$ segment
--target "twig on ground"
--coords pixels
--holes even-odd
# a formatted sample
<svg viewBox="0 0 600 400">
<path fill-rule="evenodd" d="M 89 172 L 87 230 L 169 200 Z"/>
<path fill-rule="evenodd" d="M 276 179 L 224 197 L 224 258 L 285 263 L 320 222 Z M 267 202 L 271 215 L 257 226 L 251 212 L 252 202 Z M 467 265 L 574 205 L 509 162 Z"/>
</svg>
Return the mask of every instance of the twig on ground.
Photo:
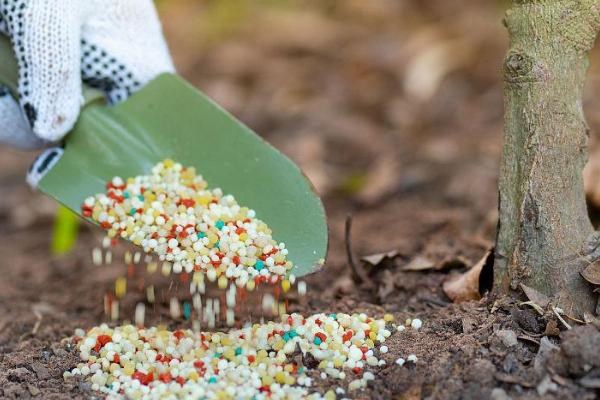
<svg viewBox="0 0 600 400">
<path fill-rule="evenodd" d="M 535 344 L 538 346 L 540 346 L 540 342 L 534 338 L 528 335 L 521 335 L 517 337 L 520 340 L 527 341 Z"/>
<path fill-rule="evenodd" d="M 373 287 L 374 285 L 371 280 L 363 269 L 357 265 L 352 249 L 351 233 L 352 223 L 352 215 L 348 214 L 346 218 L 345 227 L 345 244 L 348 264 L 349 264 L 352 270 L 353 274 L 353 280 L 358 284 L 362 283 Z"/>
<path fill-rule="evenodd" d="M 562 309 L 556 307 L 552 307 L 552 310 L 557 317 L 563 324 L 568 330 L 572 329 L 571 325 L 569 324 L 562 318 L 561 313 L 563 312 Z"/>
<path fill-rule="evenodd" d="M 544 315 L 544 311 L 542 307 L 536 303 L 532 301 L 525 301 L 527 302 L 523 302 L 519 303 L 519 306 L 527 305 L 532 307 L 535 310 L 541 315 Z"/>
<path fill-rule="evenodd" d="M 567 314 L 564 314 L 566 318 L 567 318 L 573 321 L 583 325 L 587 324 L 587 322 L 583 320 L 576 318 Z"/>
</svg>

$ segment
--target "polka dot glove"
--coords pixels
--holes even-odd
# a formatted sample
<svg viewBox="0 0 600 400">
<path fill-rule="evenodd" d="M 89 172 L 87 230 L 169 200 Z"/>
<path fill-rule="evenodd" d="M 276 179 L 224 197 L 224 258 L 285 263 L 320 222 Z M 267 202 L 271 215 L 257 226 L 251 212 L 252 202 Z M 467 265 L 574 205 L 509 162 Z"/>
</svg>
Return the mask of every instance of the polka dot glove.
<svg viewBox="0 0 600 400">
<path fill-rule="evenodd" d="M 0 0 L 0 31 L 10 37 L 19 65 L 18 104 L 14 101 L 5 88 L 0 88 L 0 142 L 22 149 L 38 148 L 60 140 L 75 125 L 82 103 L 82 82 L 103 91 L 109 103 L 116 103 L 124 99 L 162 72 L 172 72 L 174 68 L 163 36 L 156 11 L 151 0 Z"/>
</svg>

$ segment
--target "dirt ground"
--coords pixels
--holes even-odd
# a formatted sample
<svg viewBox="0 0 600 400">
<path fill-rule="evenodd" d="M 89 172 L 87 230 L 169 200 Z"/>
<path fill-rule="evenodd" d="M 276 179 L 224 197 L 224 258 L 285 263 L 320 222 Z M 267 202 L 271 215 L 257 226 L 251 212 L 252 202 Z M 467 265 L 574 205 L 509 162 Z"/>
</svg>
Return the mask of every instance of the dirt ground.
<svg viewBox="0 0 600 400">
<path fill-rule="evenodd" d="M 291 310 L 307 313 L 326 311 L 350 312 L 363 311 L 378 317 L 389 311 L 399 320 L 417 316 L 425 322 L 421 330 L 391 337 L 385 366 L 372 369 L 377 377 L 366 390 L 352 393 L 354 398 L 409 399 L 594 399 L 600 392 L 600 331 L 593 325 L 583 327 L 570 320 L 571 330 L 554 316 L 540 315 L 525 304 L 486 296 L 479 301 L 453 305 L 441 290 L 443 281 L 475 264 L 492 244 L 495 235 L 497 199 L 496 186 L 502 138 L 502 95 L 501 66 L 507 44 L 501 21 L 504 1 L 413 1 L 363 0 L 282 2 L 166 0 L 158 2 L 168 38 L 180 72 L 302 166 L 323 197 L 329 217 L 331 239 L 329 259 L 323 271 L 308 278 L 310 288 L 306 301 L 291 300 Z M 104 321 L 102 298 L 114 283 L 115 270 L 92 267 L 89 253 L 101 234 L 88 226 L 83 227 L 74 253 L 62 258 L 49 255 L 55 203 L 25 186 L 23 175 L 34 156 L 1 148 L 0 159 L 0 399 L 68 399 L 98 397 L 84 381 L 64 381 L 61 374 L 77 365 L 77 352 L 67 339 L 77 327 L 88 328 Z M 356 258 L 394 250 L 397 257 L 367 268 L 372 285 L 354 284 L 345 249 L 344 223 L 348 214 L 353 215 L 352 250 Z M 593 142 L 600 131 L 600 51 L 594 52 L 585 105 Z M 397 366 L 394 359 L 413 353 L 419 357 L 416 366 Z M 420 271 L 405 271 L 415 260 L 430 266 Z M 333 382 L 318 382 L 321 389 Z"/>
</svg>

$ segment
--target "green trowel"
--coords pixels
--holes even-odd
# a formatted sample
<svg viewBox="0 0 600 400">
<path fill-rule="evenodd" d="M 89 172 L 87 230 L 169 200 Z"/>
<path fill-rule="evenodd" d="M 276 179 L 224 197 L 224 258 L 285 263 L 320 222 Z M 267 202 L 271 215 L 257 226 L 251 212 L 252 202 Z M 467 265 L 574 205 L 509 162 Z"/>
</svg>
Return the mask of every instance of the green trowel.
<svg viewBox="0 0 600 400">
<path fill-rule="evenodd" d="M 39 189 L 78 214 L 83 200 L 87 197 L 105 190 L 105 183 L 114 176 L 128 177 L 149 173 L 153 165 L 167 157 L 186 165 L 194 166 L 212 187 L 218 187 L 235 196 L 239 203 L 256 210 L 258 216 L 272 228 L 275 240 L 285 242 L 289 252 L 289 258 L 296 266 L 292 272 L 298 277 L 313 272 L 325 257 L 327 248 L 327 224 L 323 206 L 310 183 L 295 164 L 179 76 L 172 74 L 162 74 L 124 102 L 115 106 L 106 105 L 100 92 L 85 88 L 86 102 L 77 124 L 66 138 L 64 155 L 39 183 Z M 10 43 L 4 37 L 0 41 L 0 81 L 15 90 L 17 81 L 17 69 Z"/>
</svg>

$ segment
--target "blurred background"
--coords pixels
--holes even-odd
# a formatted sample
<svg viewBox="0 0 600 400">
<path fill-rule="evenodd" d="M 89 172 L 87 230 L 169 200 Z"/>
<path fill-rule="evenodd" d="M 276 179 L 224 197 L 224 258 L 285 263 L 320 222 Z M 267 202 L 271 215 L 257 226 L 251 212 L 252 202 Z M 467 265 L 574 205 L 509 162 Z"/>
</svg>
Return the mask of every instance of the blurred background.
<svg viewBox="0 0 600 400">
<path fill-rule="evenodd" d="M 354 213 L 356 253 L 365 254 L 396 249 L 410 255 L 430 245 L 432 253 L 447 253 L 447 248 L 426 237 L 438 227 L 451 225 L 458 233 L 491 239 L 495 225 L 496 180 L 502 136 L 502 91 L 500 69 L 508 41 L 501 20 L 507 2 L 491 1 L 313 0 L 256 1 L 232 0 L 200 1 L 163 1 L 158 3 L 169 43 L 180 73 L 302 166 L 324 199 L 330 219 L 331 241 L 330 266 L 344 268 L 343 225 L 346 213 Z"/>
<path fill-rule="evenodd" d="M 497 176 L 502 137 L 502 96 L 501 65 L 507 46 L 507 35 L 501 21 L 507 1 L 485 0 L 186 0 L 160 0 L 157 4 L 172 53 L 180 73 L 303 167 L 323 198 L 330 218 L 331 243 L 328 270 L 317 280 L 338 282 L 348 275 L 344 243 L 344 219 L 349 212 L 354 215 L 354 252 L 361 256 L 396 249 L 407 259 L 421 254 L 436 262 L 459 255 L 475 262 L 495 237 Z M 31 300 L 62 290 L 72 278 L 72 266 L 89 262 L 89 244 L 97 233 L 85 226 L 74 257 L 56 259 L 48 256 L 56 205 L 44 196 L 31 192 L 25 185 L 24 174 L 34 156 L 2 148 L 0 154 L 0 259 L 3 298 Z M 594 51 L 586 94 L 585 105 L 594 142 L 600 129 L 600 51 Z M 590 198 L 594 198 L 594 170 L 590 171 Z M 57 280 L 64 282 L 52 290 L 48 284 Z"/>
</svg>

